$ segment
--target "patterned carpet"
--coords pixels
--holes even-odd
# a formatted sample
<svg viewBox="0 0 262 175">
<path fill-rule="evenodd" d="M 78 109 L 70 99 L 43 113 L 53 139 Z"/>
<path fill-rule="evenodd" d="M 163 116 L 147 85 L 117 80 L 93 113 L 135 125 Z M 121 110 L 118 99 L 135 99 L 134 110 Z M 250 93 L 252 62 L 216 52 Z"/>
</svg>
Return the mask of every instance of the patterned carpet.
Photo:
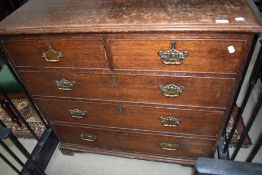
<svg viewBox="0 0 262 175">
<path fill-rule="evenodd" d="M 24 99 L 14 99 L 16 100 L 12 100 L 15 105 L 22 115 L 26 120 L 31 127 L 35 132 L 36 134 L 40 136 L 43 132 L 45 129 L 44 125 L 42 123 L 35 112 L 32 109 L 28 101 Z M 30 133 L 24 125 L 22 126 L 24 127 L 19 127 L 16 123 L 12 122 L 11 118 L 6 114 L 4 110 L 0 107 L 0 120 L 1 120 L 10 128 L 11 128 L 14 134 L 20 137 L 31 137 L 31 135 Z"/>
<path fill-rule="evenodd" d="M 24 116 L 26 120 L 32 128 L 37 134 L 37 135 L 41 135 L 43 132 L 45 128 L 42 124 L 36 113 L 33 111 L 29 103 L 26 99 L 15 99 L 17 100 L 13 100 L 13 102 L 22 115 L 23 116 Z M 12 128 L 13 132 L 18 136 L 27 137 L 31 137 L 31 135 L 25 127 L 19 127 L 16 123 L 12 122 L 10 117 L 8 117 L 4 110 L 0 107 L 0 120 L 2 120 L 8 127 Z M 244 127 L 243 119 L 239 124 L 233 138 L 231 142 L 231 147 L 234 147 L 237 143 L 237 142 L 240 138 L 240 134 L 241 134 L 245 126 Z M 226 134 L 228 135 L 232 129 L 232 126 L 234 122 L 234 118 L 235 118 L 239 110 L 236 106 L 232 114 L 230 121 L 228 125 Z M 248 147 L 252 144 L 250 139 L 248 136 L 243 143 L 242 147 Z"/>
<path fill-rule="evenodd" d="M 241 119 L 237 127 L 237 128 L 234 133 L 233 138 L 231 141 L 230 147 L 234 147 L 236 146 L 245 127 L 243 119 L 241 117 Z M 231 116 L 230 120 L 226 129 L 226 136 L 228 139 L 229 134 L 231 131 L 234 123 L 234 119 L 235 119 L 239 111 L 239 107 L 235 106 Z M 242 145 L 242 148 L 247 148 L 251 146 L 252 144 L 251 140 L 249 136 L 247 136 L 244 141 Z"/>
</svg>

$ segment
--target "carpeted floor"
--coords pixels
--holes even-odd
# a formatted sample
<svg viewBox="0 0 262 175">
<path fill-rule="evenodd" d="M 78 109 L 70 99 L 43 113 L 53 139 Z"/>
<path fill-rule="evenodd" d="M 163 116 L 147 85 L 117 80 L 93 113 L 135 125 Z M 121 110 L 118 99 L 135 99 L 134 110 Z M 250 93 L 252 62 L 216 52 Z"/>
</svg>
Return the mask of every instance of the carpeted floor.
<svg viewBox="0 0 262 175">
<path fill-rule="evenodd" d="M 34 111 L 29 103 L 26 99 L 15 99 L 13 100 L 12 100 L 14 104 L 31 127 L 35 132 L 37 135 L 41 135 L 43 132 L 45 128 L 43 124 L 41 122 L 37 115 Z M 8 127 L 12 129 L 13 133 L 19 137 L 31 137 L 31 135 L 27 129 L 21 121 L 20 123 L 24 126 L 22 127 L 18 127 L 20 126 L 11 120 L 11 119 L 4 110 L 0 107 L 0 120 L 4 122 Z"/>
</svg>

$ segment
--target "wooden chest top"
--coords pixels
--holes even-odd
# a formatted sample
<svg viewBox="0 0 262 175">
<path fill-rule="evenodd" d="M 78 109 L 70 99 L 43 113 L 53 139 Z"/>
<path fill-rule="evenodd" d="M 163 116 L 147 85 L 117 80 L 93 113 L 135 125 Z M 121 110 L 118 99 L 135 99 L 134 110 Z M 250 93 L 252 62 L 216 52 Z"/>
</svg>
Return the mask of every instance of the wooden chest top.
<svg viewBox="0 0 262 175">
<path fill-rule="evenodd" d="M 161 0 L 73 0 L 31 0 L 0 23 L 0 35 L 19 34 L 61 33 L 102 32 L 121 32 L 156 31 L 224 31 L 247 32 L 261 32 L 262 30 L 258 19 L 255 15 L 254 9 L 250 0 Z"/>
</svg>

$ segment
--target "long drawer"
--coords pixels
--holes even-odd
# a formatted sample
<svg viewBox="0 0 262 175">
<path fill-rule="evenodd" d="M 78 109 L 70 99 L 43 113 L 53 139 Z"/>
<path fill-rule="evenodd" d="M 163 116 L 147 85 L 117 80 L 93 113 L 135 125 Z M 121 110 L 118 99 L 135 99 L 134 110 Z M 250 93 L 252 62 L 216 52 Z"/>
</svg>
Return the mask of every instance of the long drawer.
<svg viewBox="0 0 262 175">
<path fill-rule="evenodd" d="M 168 39 L 163 37 L 161 38 L 123 38 L 119 39 L 111 38 L 109 41 L 111 48 L 112 56 L 114 63 L 115 69 L 124 70 L 162 71 L 175 72 L 181 71 L 186 72 L 200 72 L 233 73 L 237 72 L 238 67 L 241 62 L 241 59 L 246 42 L 244 41 L 223 39 L 223 40 L 214 38 L 212 39 L 177 39 L 170 35 Z"/>
<path fill-rule="evenodd" d="M 112 150 L 118 150 L 132 152 L 140 152 L 146 154 L 158 155 L 172 157 L 194 158 L 201 157 L 207 157 L 211 156 L 214 152 L 215 148 L 215 140 L 209 139 L 203 139 L 190 137 L 186 137 L 165 135 L 156 135 L 148 134 L 144 133 L 132 132 L 125 130 L 117 130 L 105 129 L 86 127 L 82 127 L 70 125 L 62 125 L 53 123 L 52 125 L 55 131 L 60 139 L 62 143 L 76 144 L 88 147 L 98 148 Z"/>
<path fill-rule="evenodd" d="M 61 38 L 57 39 L 53 38 L 54 39 L 43 39 L 11 40 L 5 41 L 4 44 L 10 57 L 14 63 L 15 67 L 29 67 L 52 68 L 60 67 L 67 68 L 100 68 L 107 69 L 108 67 L 105 57 L 105 53 L 102 42 L 100 38 L 91 38 L 71 39 Z"/>
<path fill-rule="evenodd" d="M 172 105 L 199 106 L 210 107 L 226 108 L 234 80 L 230 78 L 215 78 L 199 77 L 157 76 L 137 75 L 105 74 L 66 72 L 61 71 L 57 72 L 38 72 L 24 71 L 19 73 L 23 79 L 26 86 L 31 92 L 32 95 L 47 96 L 51 96 L 77 98 L 84 98 L 105 100 L 122 101 L 141 103 L 168 104 Z"/>
<path fill-rule="evenodd" d="M 219 130 L 222 117 L 224 113 L 221 111 L 198 111 L 168 108 L 146 107 L 134 105 L 127 105 L 107 103 L 94 103 L 77 101 L 36 98 L 35 101 L 43 114 L 51 121 L 64 122 L 84 125 L 94 125 L 118 128 L 125 128 L 137 130 L 144 130 L 185 134 L 192 134 L 210 136 L 216 137 Z"/>
</svg>

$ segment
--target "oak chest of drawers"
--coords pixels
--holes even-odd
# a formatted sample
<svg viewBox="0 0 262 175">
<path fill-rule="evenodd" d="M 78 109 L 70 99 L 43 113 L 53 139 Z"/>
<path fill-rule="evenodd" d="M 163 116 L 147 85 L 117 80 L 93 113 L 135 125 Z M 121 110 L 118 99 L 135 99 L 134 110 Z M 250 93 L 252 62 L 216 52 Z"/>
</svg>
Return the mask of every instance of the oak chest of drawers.
<svg viewBox="0 0 262 175">
<path fill-rule="evenodd" d="M 251 1 L 237 0 L 233 1 L 227 0 L 216 1 L 210 0 L 109 0 L 84 1 L 78 0 L 72 2 L 61 0 L 45 1 L 31 0 L 13 14 L 0 23 L 1 47 L 32 97 L 34 102 L 44 117 L 48 120 L 61 141 L 60 148 L 75 151 L 82 151 L 120 156 L 143 159 L 194 164 L 196 157 L 209 157 L 214 155 L 223 127 L 244 69 L 255 33 L 262 31 L 259 23 L 251 7 Z"/>
</svg>

